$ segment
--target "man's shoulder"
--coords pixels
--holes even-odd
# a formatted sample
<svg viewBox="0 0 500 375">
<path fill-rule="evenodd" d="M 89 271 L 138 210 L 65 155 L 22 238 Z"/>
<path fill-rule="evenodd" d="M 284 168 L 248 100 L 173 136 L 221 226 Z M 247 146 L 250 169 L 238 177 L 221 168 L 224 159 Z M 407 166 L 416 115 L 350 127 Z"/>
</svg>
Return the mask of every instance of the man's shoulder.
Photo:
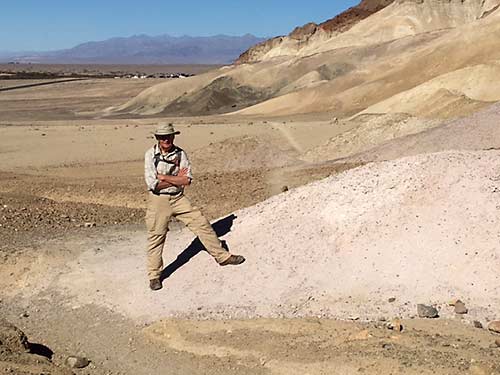
<svg viewBox="0 0 500 375">
<path fill-rule="evenodd" d="M 154 145 L 152 146 L 146 150 L 145 155 L 146 156 L 150 156 L 152 157 L 156 152 L 156 145 Z"/>
</svg>

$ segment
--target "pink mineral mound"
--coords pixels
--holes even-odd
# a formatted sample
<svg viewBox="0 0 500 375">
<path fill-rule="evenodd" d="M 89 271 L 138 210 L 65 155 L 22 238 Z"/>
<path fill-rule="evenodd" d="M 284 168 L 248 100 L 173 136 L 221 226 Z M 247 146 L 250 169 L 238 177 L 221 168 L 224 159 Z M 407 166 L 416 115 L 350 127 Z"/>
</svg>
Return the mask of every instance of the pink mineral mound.
<svg viewBox="0 0 500 375">
<path fill-rule="evenodd" d="M 161 293 L 151 293 L 146 286 L 144 271 L 144 236 L 116 244 L 98 254 L 91 251 L 68 268 L 72 271 L 60 279 L 61 285 L 86 302 L 103 303 L 129 315 L 149 320 L 168 316 L 229 317 L 325 316 L 341 318 L 377 318 L 381 316 L 410 316 L 416 314 L 416 304 L 421 303 L 441 305 L 441 316 L 454 314 L 446 302 L 459 297 L 469 309 L 468 319 L 492 319 L 500 310 L 498 287 L 500 283 L 500 171 L 498 150 L 497 151 L 447 152 L 414 156 L 397 160 L 371 164 L 283 193 L 257 205 L 237 212 L 229 233 L 224 236 L 232 251 L 247 256 L 247 262 L 237 267 L 220 267 L 204 253 L 195 256 L 166 279 Z M 170 232 L 165 256 L 167 265 L 189 245 L 193 237 L 186 229 Z M 396 302 L 387 302 L 393 296 Z"/>
</svg>

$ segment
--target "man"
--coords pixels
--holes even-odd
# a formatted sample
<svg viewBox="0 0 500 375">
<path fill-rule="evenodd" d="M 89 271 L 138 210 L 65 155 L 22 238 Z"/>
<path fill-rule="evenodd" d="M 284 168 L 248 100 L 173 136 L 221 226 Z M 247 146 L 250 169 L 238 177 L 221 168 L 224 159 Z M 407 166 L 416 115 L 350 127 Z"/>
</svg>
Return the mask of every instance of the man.
<svg viewBox="0 0 500 375">
<path fill-rule="evenodd" d="M 150 194 L 145 219 L 148 232 L 148 274 L 151 290 L 158 290 L 162 288 L 160 276 L 163 266 L 162 254 L 170 219 L 172 215 L 182 222 L 198 237 L 209 253 L 220 266 L 242 264 L 246 259 L 240 255 L 232 255 L 222 247 L 221 243 L 207 219 L 203 216 L 199 209 L 191 205 L 190 201 L 183 195 L 184 187 L 190 184 L 192 180 L 191 167 L 185 152 L 174 144 L 175 136 L 181 133 L 174 130 L 173 124 L 159 124 L 154 134 L 158 143 L 145 152 L 145 180 Z"/>
</svg>

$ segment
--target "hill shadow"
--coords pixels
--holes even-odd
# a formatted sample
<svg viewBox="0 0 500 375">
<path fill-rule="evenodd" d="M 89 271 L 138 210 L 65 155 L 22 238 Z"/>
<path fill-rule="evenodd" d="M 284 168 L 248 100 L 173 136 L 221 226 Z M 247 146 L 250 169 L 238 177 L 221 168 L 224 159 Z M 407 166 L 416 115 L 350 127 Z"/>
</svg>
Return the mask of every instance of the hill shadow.
<svg viewBox="0 0 500 375">
<path fill-rule="evenodd" d="M 163 269 L 160 276 L 160 280 L 162 281 L 166 279 L 188 262 L 192 258 L 200 252 L 206 249 L 197 236 L 187 248 L 180 253 L 175 260 Z M 233 214 L 231 214 L 223 218 L 212 224 L 214 230 L 218 237 L 224 236 L 226 234 L 231 230 L 233 223 L 237 216 Z M 229 251 L 226 241 L 221 241 L 224 248 Z"/>
</svg>

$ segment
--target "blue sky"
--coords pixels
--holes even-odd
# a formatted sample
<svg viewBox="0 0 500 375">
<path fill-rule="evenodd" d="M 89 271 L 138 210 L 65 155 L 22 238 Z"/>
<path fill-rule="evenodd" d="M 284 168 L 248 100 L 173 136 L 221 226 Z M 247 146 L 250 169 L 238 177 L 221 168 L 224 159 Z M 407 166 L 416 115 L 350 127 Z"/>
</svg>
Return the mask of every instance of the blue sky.
<svg viewBox="0 0 500 375">
<path fill-rule="evenodd" d="M 0 51 L 51 50 L 69 48 L 86 41 L 97 41 L 119 36 L 124 37 L 139 34 L 157 35 L 166 34 L 175 35 L 207 36 L 219 34 L 240 35 L 247 33 L 265 37 L 287 34 L 296 26 L 312 21 L 317 23 L 327 20 L 346 9 L 359 3 L 359 0 L 320 0 L 316 1 L 296 0 L 257 0 L 249 1 L 227 0 L 188 0 L 182 1 L 138 0 L 17 0 L 2 3 L 0 7 Z"/>
</svg>

